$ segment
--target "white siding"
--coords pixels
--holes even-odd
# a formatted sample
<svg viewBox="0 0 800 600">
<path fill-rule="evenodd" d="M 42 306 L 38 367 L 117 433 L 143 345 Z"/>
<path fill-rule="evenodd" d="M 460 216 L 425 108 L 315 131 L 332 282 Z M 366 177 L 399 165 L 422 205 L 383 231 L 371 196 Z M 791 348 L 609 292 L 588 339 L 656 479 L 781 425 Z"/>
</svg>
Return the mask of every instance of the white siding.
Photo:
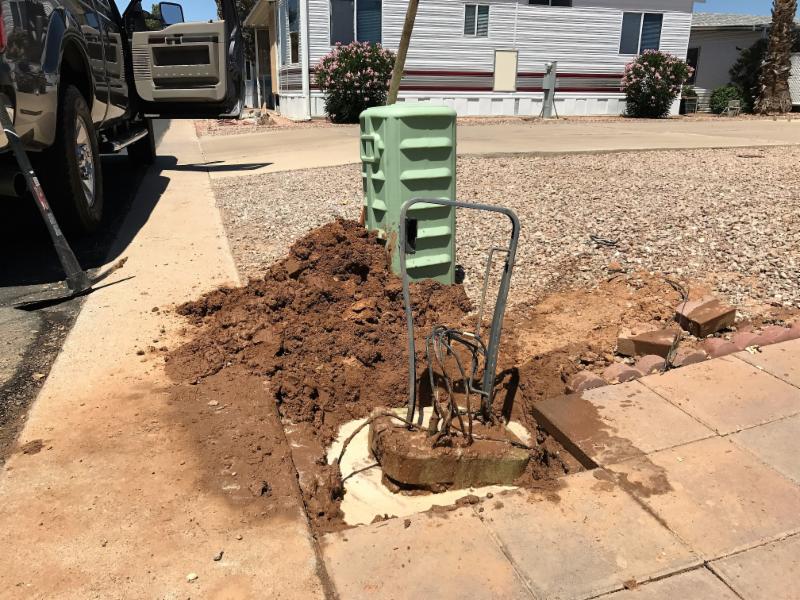
<svg viewBox="0 0 800 600">
<path fill-rule="evenodd" d="M 470 70 L 492 71 L 495 48 L 520 50 L 520 71 L 539 71 L 547 61 L 559 60 L 560 68 L 583 72 L 621 71 L 629 57 L 619 55 L 622 11 L 665 12 L 661 49 L 685 58 L 692 16 L 690 0 L 576 0 L 573 8 L 548 7 L 529 5 L 526 0 L 475 0 L 490 4 L 489 36 L 485 39 L 463 36 L 464 2 L 453 0 L 423 0 L 420 4 L 407 62 L 407 69 Z M 312 67 L 329 51 L 329 0 L 309 0 L 310 56 Z M 394 50 L 398 46 L 407 4 L 405 0 L 383 0 L 383 43 Z"/>
<path fill-rule="evenodd" d="M 422 0 L 420 4 L 406 65 L 409 77 L 401 89 L 401 101 L 428 102 L 453 106 L 461 114 L 492 115 L 526 114 L 538 115 L 541 108 L 541 74 L 547 62 L 558 61 L 559 85 L 557 108 L 560 114 L 618 114 L 624 110 L 624 99 L 617 86 L 625 65 L 633 57 L 619 54 L 622 13 L 628 11 L 664 13 L 660 49 L 685 59 L 692 19 L 693 0 L 574 0 L 574 8 L 531 6 L 526 0 L 470 0 L 490 5 L 489 35 L 485 38 L 463 36 L 465 0 Z M 309 64 L 313 68 L 329 50 L 329 0 L 305 0 L 308 4 Z M 519 72 L 528 76 L 518 78 L 519 92 L 510 94 L 491 92 L 495 49 L 516 49 L 519 53 Z M 383 0 L 382 30 L 384 47 L 397 49 L 408 0 Z M 311 113 L 320 116 L 322 109 L 321 94 L 312 92 Z M 570 75 L 606 75 L 596 80 L 582 78 L 568 79 Z M 439 72 L 425 76 L 425 71 Z M 426 89 L 438 86 L 448 89 Z"/>
<path fill-rule="evenodd" d="M 792 70 L 790 80 L 790 89 L 793 106 L 800 106 L 800 53 L 792 54 Z"/>
<path fill-rule="evenodd" d="M 729 71 L 740 55 L 740 49 L 749 48 L 763 36 L 763 32 L 757 31 L 693 30 L 688 47 L 699 48 L 698 65 L 696 76 L 695 87 L 698 93 L 700 108 L 706 108 L 712 91 L 717 88 L 730 83 Z"/>
<path fill-rule="evenodd" d="M 310 65 L 312 69 L 319 61 L 322 57 L 330 51 L 330 24 L 329 22 L 330 0 L 307 0 L 309 13 L 309 34 L 310 56 Z"/>
</svg>

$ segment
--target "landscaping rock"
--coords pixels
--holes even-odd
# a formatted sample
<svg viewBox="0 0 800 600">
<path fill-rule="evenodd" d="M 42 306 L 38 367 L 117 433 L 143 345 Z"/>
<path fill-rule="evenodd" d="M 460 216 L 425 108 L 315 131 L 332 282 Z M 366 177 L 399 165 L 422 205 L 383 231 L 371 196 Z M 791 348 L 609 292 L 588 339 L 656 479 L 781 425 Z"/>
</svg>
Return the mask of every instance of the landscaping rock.
<svg viewBox="0 0 800 600">
<path fill-rule="evenodd" d="M 615 363 L 606 368 L 603 372 L 603 378 L 610 383 L 622 383 L 636 379 L 642 376 L 644 374 L 635 368 L 623 363 Z"/>
<path fill-rule="evenodd" d="M 704 361 L 708 358 L 708 353 L 702 349 L 682 348 L 677 351 L 677 352 L 672 362 L 672 366 L 676 368 L 698 363 Z"/>
<path fill-rule="evenodd" d="M 667 329 L 643 331 L 640 327 L 621 331 L 618 337 L 617 344 L 617 352 L 624 356 L 657 355 L 666 359 L 677 337 L 677 332 Z"/>
<path fill-rule="evenodd" d="M 732 343 L 722 338 L 710 338 L 705 340 L 702 345 L 703 348 L 710 358 L 716 358 L 730 354 L 740 350 Z"/>
<path fill-rule="evenodd" d="M 663 371 L 666 365 L 666 361 L 663 357 L 656 355 L 646 355 L 639 358 L 635 363 L 634 368 L 641 372 L 643 375 L 647 375 Z"/>
<path fill-rule="evenodd" d="M 790 339 L 800 339 L 800 321 L 796 321 L 790 328 L 790 334 L 789 332 Z"/>
<path fill-rule="evenodd" d="M 705 337 L 735 325 L 736 309 L 713 297 L 704 297 L 704 298 L 680 304 L 676 310 L 676 319 L 683 329 L 698 337 Z"/>
<path fill-rule="evenodd" d="M 607 385 L 607 382 L 599 376 L 589 371 L 581 371 L 571 377 L 567 383 L 567 393 L 577 393 Z"/>
</svg>

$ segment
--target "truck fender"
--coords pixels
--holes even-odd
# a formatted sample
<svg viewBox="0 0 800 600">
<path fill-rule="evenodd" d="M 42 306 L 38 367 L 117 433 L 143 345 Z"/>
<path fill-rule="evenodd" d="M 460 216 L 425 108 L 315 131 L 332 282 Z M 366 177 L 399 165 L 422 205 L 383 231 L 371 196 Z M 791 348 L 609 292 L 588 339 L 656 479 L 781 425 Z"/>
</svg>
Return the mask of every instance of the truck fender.
<svg viewBox="0 0 800 600">
<path fill-rule="evenodd" d="M 95 84 L 86 49 L 86 43 L 81 34 L 75 19 L 63 9 L 53 11 L 49 19 L 41 63 L 43 75 L 46 82 L 39 99 L 39 107 L 42 112 L 39 117 L 41 125 L 38 129 L 37 141 L 49 147 L 55 140 L 58 104 L 65 54 L 74 67 L 84 75 L 84 80 L 79 87 L 87 100 L 87 104 L 91 107 L 95 96 Z"/>
<path fill-rule="evenodd" d="M 52 12 L 47 34 L 47 41 L 42 62 L 44 71 L 58 84 L 66 50 L 76 53 L 70 59 L 79 61 L 81 71 L 85 76 L 88 88 L 82 91 L 87 95 L 87 104 L 91 105 L 94 99 L 96 83 L 91 69 L 85 41 L 76 20 L 67 11 L 60 10 Z"/>
</svg>

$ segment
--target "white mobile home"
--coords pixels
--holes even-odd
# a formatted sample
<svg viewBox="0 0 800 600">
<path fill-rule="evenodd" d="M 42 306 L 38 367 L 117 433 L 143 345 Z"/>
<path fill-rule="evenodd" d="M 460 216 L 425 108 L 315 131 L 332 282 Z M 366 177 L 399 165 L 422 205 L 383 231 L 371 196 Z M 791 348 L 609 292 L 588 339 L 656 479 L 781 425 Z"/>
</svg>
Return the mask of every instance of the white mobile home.
<svg viewBox="0 0 800 600">
<path fill-rule="evenodd" d="M 555 105 L 559 115 L 616 115 L 624 111 L 624 97 L 619 88 L 625 65 L 644 49 L 657 49 L 686 58 L 692 19 L 693 0 L 421 0 L 401 86 L 400 101 L 444 104 L 455 108 L 460 115 L 539 115 L 543 104 L 543 80 L 547 63 L 557 62 Z M 389 49 L 397 49 L 408 0 L 260 0 L 254 11 L 268 12 L 259 6 L 272 4 L 271 21 L 258 25 L 250 18 L 248 24 L 276 31 L 275 56 L 280 112 L 295 120 L 324 115 L 323 95 L 315 86 L 313 68 L 336 42 L 364 41 L 379 42 Z"/>
<path fill-rule="evenodd" d="M 707 108 L 710 96 L 714 89 L 730 84 L 730 70 L 739 58 L 742 50 L 749 48 L 761 39 L 767 37 L 771 26 L 771 17 L 733 14 L 696 13 L 693 19 L 687 61 L 696 69 L 693 78 L 690 82 L 695 88 L 698 94 L 700 109 Z M 794 105 L 800 104 L 800 56 L 794 54 L 791 85 Z"/>
</svg>

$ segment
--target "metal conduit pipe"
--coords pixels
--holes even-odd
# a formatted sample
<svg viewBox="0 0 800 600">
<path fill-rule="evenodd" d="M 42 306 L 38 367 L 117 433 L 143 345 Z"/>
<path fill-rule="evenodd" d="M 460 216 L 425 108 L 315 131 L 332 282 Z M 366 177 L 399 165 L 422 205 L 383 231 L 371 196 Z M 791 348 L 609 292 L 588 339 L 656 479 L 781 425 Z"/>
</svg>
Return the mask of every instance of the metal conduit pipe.
<svg viewBox="0 0 800 600">
<path fill-rule="evenodd" d="M 6 170 L 4 169 L 0 174 L 0 196 L 19 198 L 25 193 L 26 186 L 23 174 L 19 171 L 14 169 Z"/>
</svg>

